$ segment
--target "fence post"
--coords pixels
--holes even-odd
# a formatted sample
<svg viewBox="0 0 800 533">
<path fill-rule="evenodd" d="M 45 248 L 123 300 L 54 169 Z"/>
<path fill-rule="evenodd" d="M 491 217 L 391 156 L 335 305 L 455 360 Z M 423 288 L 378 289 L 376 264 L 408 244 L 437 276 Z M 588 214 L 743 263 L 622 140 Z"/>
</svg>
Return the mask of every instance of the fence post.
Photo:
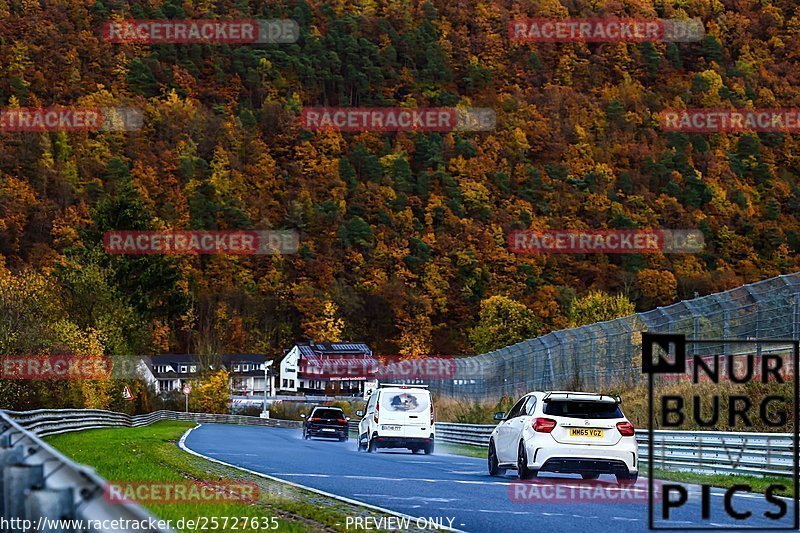
<svg viewBox="0 0 800 533">
<path fill-rule="evenodd" d="M 15 518 L 21 519 L 25 519 L 25 500 L 27 495 L 27 491 L 31 489 L 38 489 L 44 487 L 44 472 L 43 465 L 20 465 L 8 466 L 3 470 L 4 480 L 4 499 L 5 505 L 4 516 L 7 520 Z"/>
</svg>

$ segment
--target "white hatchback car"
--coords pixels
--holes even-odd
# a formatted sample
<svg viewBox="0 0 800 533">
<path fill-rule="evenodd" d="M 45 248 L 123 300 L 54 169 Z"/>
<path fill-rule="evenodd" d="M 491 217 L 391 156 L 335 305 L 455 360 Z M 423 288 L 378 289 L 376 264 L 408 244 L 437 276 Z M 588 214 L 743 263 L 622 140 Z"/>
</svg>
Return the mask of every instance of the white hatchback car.
<svg viewBox="0 0 800 533">
<path fill-rule="evenodd" d="M 597 479 L 600 474 L 614 474 L 620 485 L 634 484 L 638 478 L 638 447 L 633 426 L 622 413 L 619 398 L 594 393 L 554 391 L 550 392 L 532 392 L 521 398 L 508 413 L 497 413 L 494 418 L 500 422 L 490 436 L 488 455 L 488 467 L 490 475 L 503 475 L 506 469 L 517 469 L 520 479 L 529 479 L 541 472 L 573 473 L 581 474 L 584 479 Z"/>
</svg>

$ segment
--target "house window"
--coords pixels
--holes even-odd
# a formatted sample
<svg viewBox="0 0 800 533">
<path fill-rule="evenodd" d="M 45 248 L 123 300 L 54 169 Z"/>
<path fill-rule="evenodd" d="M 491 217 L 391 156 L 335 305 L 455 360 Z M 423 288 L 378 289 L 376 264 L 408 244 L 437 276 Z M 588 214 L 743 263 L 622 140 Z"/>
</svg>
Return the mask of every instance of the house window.
<svg viewBox="0 0 800 533">
<path fill-rule="evenodd" d="M 294 388 L 294 380 L 292 379 L 290 380 L 289 381 L 289 386 L 290 388 Z"/>
<path fill-rule="evenodd" d="M 187 365 L 181 365 L 180 368 L 180 372 L 182 373 L 186 373 L 187 371 Z"/>
<path fill-rule="evenodd" d="M 195 373 L 197 370 L 197 366 L 195 365 L 190 365 L 190 372 Z"/>
<path fill-rule="evenodd" d="M 233 371 L 237 372 L 240 371 L 240 365 L 236 364 L 238 365 L 233 365 Z"/>
<path fill-rule="evenodd" d="M 171 380 L 159 380 L 159 387 L 161 391 L 169 391 L 173 390 L 173 381 Z"/>
</svg>

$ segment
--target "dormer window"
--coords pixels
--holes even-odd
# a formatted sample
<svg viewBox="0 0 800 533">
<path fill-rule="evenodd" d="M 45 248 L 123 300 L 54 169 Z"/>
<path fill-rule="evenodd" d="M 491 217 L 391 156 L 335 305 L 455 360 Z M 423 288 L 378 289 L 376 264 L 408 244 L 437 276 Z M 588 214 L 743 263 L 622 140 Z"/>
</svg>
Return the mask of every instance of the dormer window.
<svg viewBox="0 0 800 533">
<path fill-rule="evenodd" d="M 187 365 L 181 365 L 180 368 L 180 372 L 182 373 L 186 373 L 188 369 Z"/>
</svg>

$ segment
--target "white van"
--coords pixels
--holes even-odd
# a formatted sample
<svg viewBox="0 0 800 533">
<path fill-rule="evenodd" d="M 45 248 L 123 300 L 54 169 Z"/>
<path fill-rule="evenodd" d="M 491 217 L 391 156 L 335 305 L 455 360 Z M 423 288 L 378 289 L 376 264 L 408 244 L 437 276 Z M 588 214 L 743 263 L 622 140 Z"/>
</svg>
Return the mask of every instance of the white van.
<svg viewBox="0 0 800 533">
<path fill-rule="evenodd" d="M 370 396 L 362 419 L 359 424 L 358 449 L 373 452 L 380 448 L 407 448 L 415 453 L 422 451 L 429 455 L 434 452 L 434 410 L 428 386 L 410 385 L 381 384 Z"/>
</svg>

